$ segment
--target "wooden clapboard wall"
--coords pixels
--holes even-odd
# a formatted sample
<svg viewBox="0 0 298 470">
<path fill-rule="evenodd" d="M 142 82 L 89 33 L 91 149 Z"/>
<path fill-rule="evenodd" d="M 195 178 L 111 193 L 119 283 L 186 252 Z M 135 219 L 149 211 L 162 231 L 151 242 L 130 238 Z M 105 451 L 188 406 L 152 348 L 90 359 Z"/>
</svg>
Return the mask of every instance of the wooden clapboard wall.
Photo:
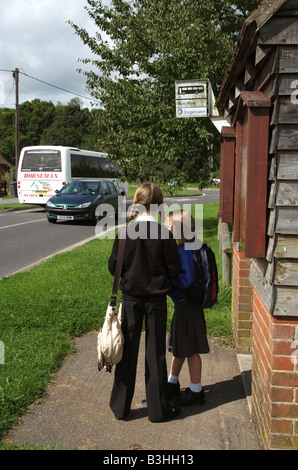
<svg viewBox="0 0 298 470">
<path fill-rule="evenodd" d="M 298 0 L 290 0 L 259 30 L 258 43 L 263 49 L 271 46 L 268 64 L 272 64 L 271 68 L 272 74 L 268 77 L 268 81 L 261 84 L 265 93 L 271 95 L 272 103 L 272 109 L 270 126 L 271 134 L 269 149 L 270 162 L 269 181 L 270 187 L 268 205 L 268 246 L 266 258 L 267 263 L 265 275 L 265 281 L 273 288 L 268 290 L 271 297 L 266 299 L 274 315 L 291 316 L 298 316 L 298 171 L 298 25 Z"/>
<path fill-rule="evenodd" d="M 246 24 L 239 47 L 234 56 L 228 77 L 223 85 L 222 100 L 226 114 L 233 115 L 233 125 L 237 128 L 237 116 L 239 112 L 241 91 L 261 91 L 271 100 L 268 161 L 268 188 L 266 257 L 252 259 L 250 277 L 252 283 L 269 311 L 277 316 L 298 316 L 298 0 L 283 1 L 268 2 L 263 9 L 256 12 Z"/>
</svg>

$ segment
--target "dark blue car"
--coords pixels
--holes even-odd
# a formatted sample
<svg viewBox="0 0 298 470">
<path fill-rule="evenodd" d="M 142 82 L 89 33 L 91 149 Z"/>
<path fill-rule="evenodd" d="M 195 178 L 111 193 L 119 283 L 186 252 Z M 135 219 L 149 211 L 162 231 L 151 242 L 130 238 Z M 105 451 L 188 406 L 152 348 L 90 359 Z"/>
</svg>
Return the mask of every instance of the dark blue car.
<svg viewBox="0 0 298 470">
<path fill-rule="evenodd" d="M 124 193 L 120 193 L 116 187 L 111 181 L 103 180 L 76 180 L 64 186 L 54 197 L 48 200 L 45 209 L 49 223 L 55 223 L 59 220 L 66 221 L 89 221 L 95 224 L 102 214 L 98 208 L 102 204 L 108 204 L 111 209 L 111 214 L 118 215 L 118 197 L 124 195 Z"/>
</svg>

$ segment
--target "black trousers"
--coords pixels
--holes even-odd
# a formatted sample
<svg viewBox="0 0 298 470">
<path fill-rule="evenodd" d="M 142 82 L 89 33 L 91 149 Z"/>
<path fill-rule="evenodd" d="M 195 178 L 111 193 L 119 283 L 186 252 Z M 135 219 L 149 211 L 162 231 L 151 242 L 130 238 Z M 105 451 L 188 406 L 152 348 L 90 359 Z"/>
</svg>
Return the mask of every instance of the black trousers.
<svg viewBox="0 0 298 470">
<path fill-rule="evenodd" d="M 155 421 L 162 419 L 167 413 L 169 407 L 168 403 L 167 388 L 166 342 L 166 332 L 167 310 L 166 297 L 156 301 L 134 300 L 123 300 L 122 307 L 122 328 L 124 336 L 124 344 L 123 357 L 120 363 L 115 368 L 114 382 L 111 395 L 110 406 L 116 417 L 120 418 L 125 418 L 129 413 L 134 393 L 138 358 L 139 346 L 143 323 L 145 317 L 145 374 L 146 394 L 148 409 L 148 420 Z"/>
</svg>

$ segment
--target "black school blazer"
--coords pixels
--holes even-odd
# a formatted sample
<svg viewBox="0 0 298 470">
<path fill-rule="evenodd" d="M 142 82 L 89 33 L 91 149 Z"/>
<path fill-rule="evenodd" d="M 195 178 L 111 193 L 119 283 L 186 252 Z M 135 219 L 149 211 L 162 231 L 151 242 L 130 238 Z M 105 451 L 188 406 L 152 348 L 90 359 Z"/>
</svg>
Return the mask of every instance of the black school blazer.
<svg viewBox="0 0 298 470">
<path fill-rule="evenodd" d="M 120 288 L 124 294 L 134 297 L 165 295 L 171 290 L 171 279 L 177 277 L 181 271 L 181 266 L 177 243 L 174 239 L 172 233 L 165 227 L 152 220 L 144 220 L 138 221 L 137 219 L 127 226 L 127 232 L 125 250 L 121 277 Z M 108 262 L 108 269 L 113 276 L 115 272 L 119 241 L 117 233 L 113 246 L 112 252 Z"/>
</svg>

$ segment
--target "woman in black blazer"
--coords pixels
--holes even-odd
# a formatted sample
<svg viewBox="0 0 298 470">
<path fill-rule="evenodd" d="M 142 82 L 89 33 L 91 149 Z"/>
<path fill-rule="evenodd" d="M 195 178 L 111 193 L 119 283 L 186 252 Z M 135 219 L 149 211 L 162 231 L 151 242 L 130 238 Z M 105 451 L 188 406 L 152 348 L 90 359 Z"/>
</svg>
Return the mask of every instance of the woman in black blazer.
<svg viewBox="0 0 298 470">
<path fill-rule="evenodd" d="M 169 230 L 156 222 L 153 212 L 163 204 L 163 195 L 160 189 L 155 184 L 145 183 L 137 189 L 133 201 L 129 224 L 126 230 L 126 242 L 120 286 L 122 293 L 122 327 L 124 338 L 124 347 L 122 361 L 116 366 L 110 402 L 110 406 L 117 419 L 124 419 L 128 417 L 134 392 L 140 339 L 144 317 L 146 334 L 145 343 L 145 378 L 149 420 L 153 422 L 165 421 L 178 415 L 180 410 L 170 405 L 168 401 L 166 356 L 166 336 L 167 308 L 166 297 L 171 288 L 171 280 L 180 274 L 181 267 L 177 244 Z M 108 264 L 109 270 L 114 276 L 118 250 L 118 237 L 117 235 Z"/>
</svg>

